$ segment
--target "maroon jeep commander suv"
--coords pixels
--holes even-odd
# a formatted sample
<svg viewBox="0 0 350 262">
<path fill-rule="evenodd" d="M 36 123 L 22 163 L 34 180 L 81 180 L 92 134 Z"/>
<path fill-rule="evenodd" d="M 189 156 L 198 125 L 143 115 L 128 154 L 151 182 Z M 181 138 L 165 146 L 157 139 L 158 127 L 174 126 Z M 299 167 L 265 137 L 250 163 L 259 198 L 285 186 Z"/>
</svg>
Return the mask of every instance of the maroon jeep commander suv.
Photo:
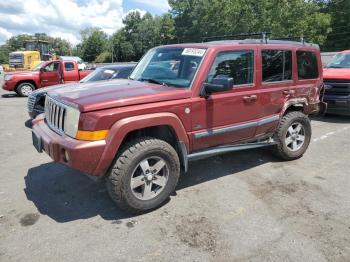
<svg viewBox="0 0 350 262">
<path fill-rule="evenodd" d="M 160 206 L 175 189 L 181 172 L 186 173 L 189 161 L 223 153 L 244 149 L 271 146 L 279 157 L 285 160 L 301 158 L 310 143 L 311 133 L 309 114 L 317 112 L 321 108 L 320 95 L 323 91 L 322 70 L 319 47 L 317 45 L 290 41 L 247 39 L 203 43 L 170 45 L 153 48 L 142 58 L 128 80 L 120 80 L 62 87 L 48 92 L 44 113 L 33 121 L 33 144 L 39 152 L 45 151 L 53 160 L 77 169 L 93 176 L 105 176 L 109 195 L 119 206 L 132 212 L 144 212 Z"/>
</svg>

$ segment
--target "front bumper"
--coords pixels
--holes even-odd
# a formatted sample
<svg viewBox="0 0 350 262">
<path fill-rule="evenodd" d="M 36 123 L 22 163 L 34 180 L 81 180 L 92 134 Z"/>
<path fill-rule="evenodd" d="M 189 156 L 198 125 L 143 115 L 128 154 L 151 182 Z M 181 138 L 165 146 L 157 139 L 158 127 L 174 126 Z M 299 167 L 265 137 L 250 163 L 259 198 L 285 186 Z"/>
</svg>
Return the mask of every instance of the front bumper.
<svg viewBox="0 0 350 262">
<path fill-rule="evenodd" d="M 346 115 L 350 115 L 350 95 L 346 96 L 326 95 L 324 97 L 324 101 L 328 104 L 327 113 L 331 114 Z"/>
<path fill-rule="evenodd" d="M 9 81 L 4 81 L 3 86 L 2 84 L 2 89 L 6 90 L 7 91 L 15 91 L 16 83 L 17 82 Z"/>
<path fill-rule="evenodd" d="M 55 162 L 61 163 L 70 167 L 81 171 L 90 175 L 94 175 L 94 172 L 99 163 L 102 154 L 106 146 L 105 140 L 97 141 L 82 141 L 71 138 L 65 135 L 60 135 L 51 130 L 46 124 L 43 115 L 39 115 L 33 122 L 33 126 L 32 130 L 33 134 L 33 144 L 39 152 L 45 151 Z"/>
</svg>

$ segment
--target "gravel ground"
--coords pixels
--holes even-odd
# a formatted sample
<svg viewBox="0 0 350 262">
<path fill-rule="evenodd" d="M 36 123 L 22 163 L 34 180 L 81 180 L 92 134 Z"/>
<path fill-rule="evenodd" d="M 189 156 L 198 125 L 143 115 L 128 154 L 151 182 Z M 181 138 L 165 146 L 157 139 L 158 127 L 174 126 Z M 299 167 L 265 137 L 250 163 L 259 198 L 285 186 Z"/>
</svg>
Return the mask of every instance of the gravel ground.
<svg viewBox="0 0 350 262">
<path fill-rule="evenodd" d="M 238 152 L 191 163 L 189 172 L 182 177 L 175 194 L 167 204 L 155 211 L 141 216 L 131 216 L 115 207 L 109 198 L 103 184 L 95 182 L 83 174 L 53 162 L 44 154 L 38 154 L 31 144 L 31 132 L 26 111 L 26 100 L 0 90 L 0 96 L 0 155 L 2 159 L 0 165 L 0 261 L 215 261 L 350 261 L 350 118 L 330 116 L 312 121 L 313 131 L 313 140 L 304 158 L 291 162 L 281 162 L 270 155 L 269 150 L 265 149 Z"/>
</svg>

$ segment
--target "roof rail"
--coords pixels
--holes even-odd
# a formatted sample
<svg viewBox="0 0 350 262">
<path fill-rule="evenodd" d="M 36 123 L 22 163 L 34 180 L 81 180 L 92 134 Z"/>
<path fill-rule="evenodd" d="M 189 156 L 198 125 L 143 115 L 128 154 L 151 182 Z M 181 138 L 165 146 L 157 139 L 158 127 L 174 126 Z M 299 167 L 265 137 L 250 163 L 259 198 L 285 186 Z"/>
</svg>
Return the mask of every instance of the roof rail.
<svg viewBox="0 0 350 262">
<path fill-rule="evenodd" d="M 305 36 L 287 36 L 289 37 L 280 38 L 280 37 L 268 39 L 271 40 L 275 40 L 290 41 L 301 42 L 299 43 L 305 44 L 306 42 L 305 38 L 303 37 Z"/>
<path fill-rule="evenodd" d="M 255 36 L 260 36 L 263 43 L 267 43 L 268 37 L 272 34 L 269 32 L 256 32 L 252 33 L 243 33 L 234 35 L 230 35 L 216 36 L 202 37 L 202 42 L 206 42 L 214 40 L 241 40 L 244 38 Z"/>
</svg>

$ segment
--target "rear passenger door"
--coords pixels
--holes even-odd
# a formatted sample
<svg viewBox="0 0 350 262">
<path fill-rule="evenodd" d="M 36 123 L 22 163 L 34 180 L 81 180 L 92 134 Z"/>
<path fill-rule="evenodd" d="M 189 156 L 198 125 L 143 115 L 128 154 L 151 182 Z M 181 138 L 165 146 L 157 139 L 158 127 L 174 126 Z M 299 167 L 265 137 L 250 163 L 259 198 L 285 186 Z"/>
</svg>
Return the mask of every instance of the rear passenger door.
<svg viewBox="0 0 350 262">
<path fill-rule="evenodd" d="M 234 78 L 234 85 L 232 89 L 225 91 L 212 93 L 208 98 L 201 97 L 192 104 L 193 110 L 193 149 L 197 150 L 214 146 L 246 140 L 254 137 L 255 132 L 259 115 L 260 107 L 257 102 L 258 98 L 256 91 L 255 78 L 256 59 L 255 58 L 255 49 L 242 50 L 222 51 L 217 53 L 207 76 L 206 82 L 211 83 L 215 82 L 216 78 Z"/>
<path fill-rule="evenodd" d="M 260 118 L 270 120 L 268 121 L 264 121 L 257 127 L 256 136 L 258 136 L 272 132 L 278 123 L 280 113 L 287 99 L 294 97 L 295 89 L 295 77 L 293 74 L 293 69 L 295 57 L 293 57 L 293 49 L 287 49 L 266 47 L 260 50 L 261 58 L 261 63 L 259 67 L 261 68 L 260 85 L 259 102 L 261 105 Z"/>
<path fill-rule="evenodd" d="M 67 83 L 72 82 L 76 82 L 80 80 L 79 77 L 78 69 L 76 64 L 72 62 L 64 62 L 63 74 L 64 82 Z"/>
</svg>

